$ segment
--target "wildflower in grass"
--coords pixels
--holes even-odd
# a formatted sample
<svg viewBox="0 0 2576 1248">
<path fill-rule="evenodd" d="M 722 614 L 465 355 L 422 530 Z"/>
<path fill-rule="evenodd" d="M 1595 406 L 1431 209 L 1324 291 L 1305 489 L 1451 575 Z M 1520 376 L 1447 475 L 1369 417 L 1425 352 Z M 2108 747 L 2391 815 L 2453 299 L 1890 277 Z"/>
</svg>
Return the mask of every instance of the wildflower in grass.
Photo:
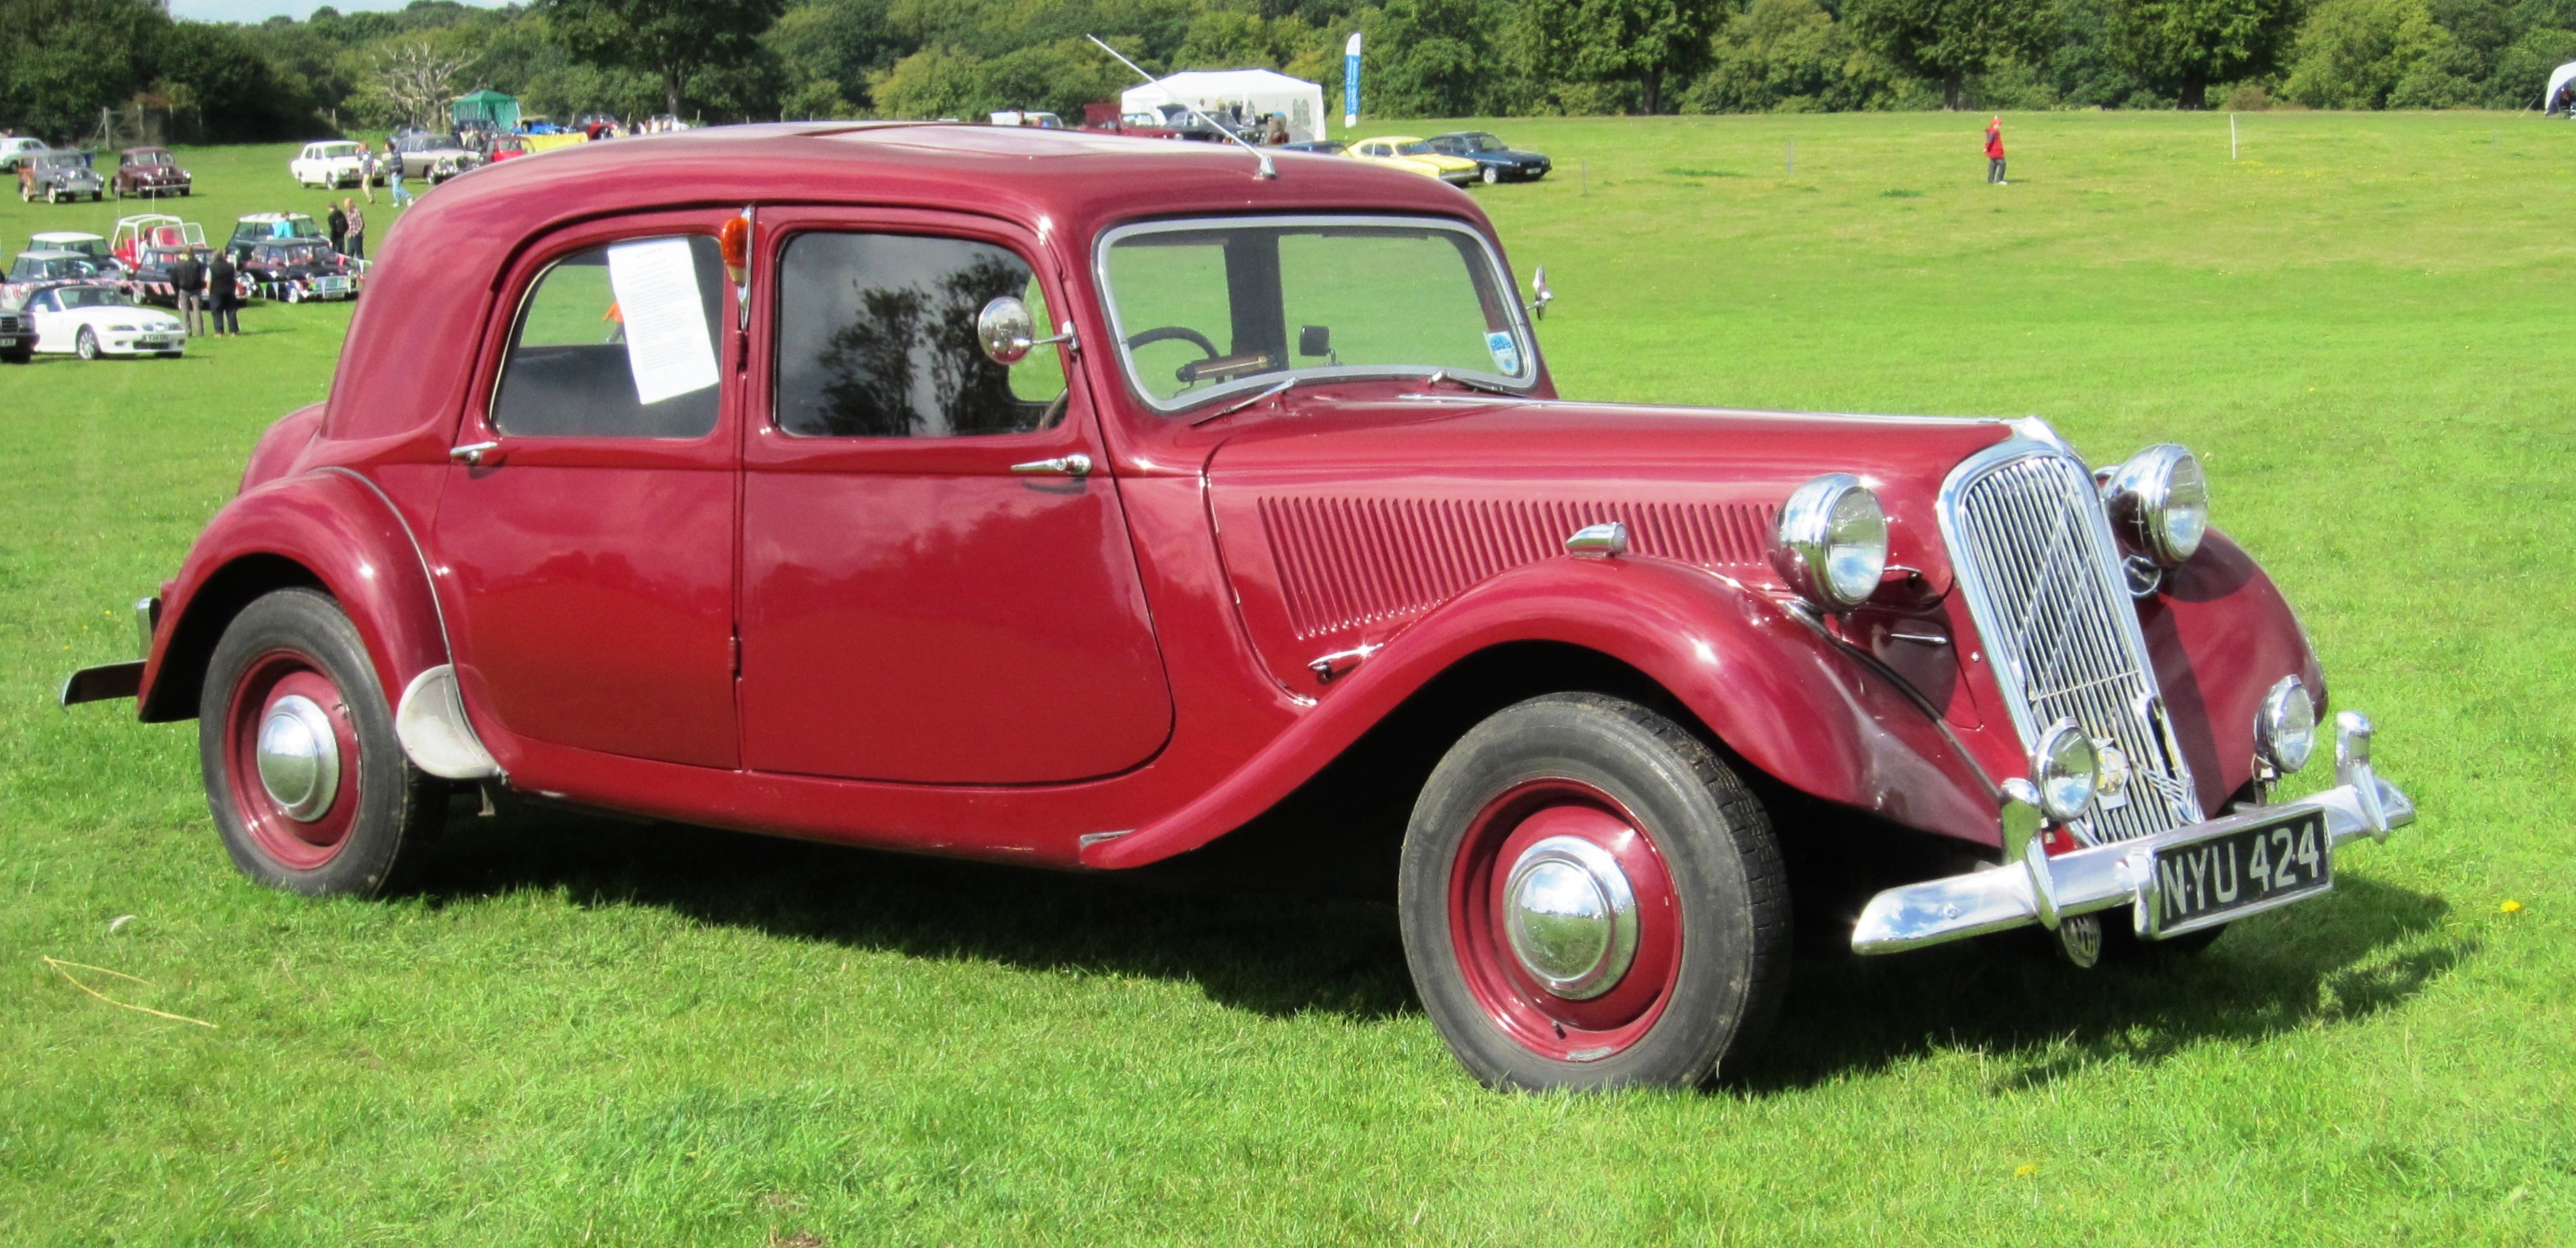
<svg viewBox="0 0 2576 1248">
<path fill-rule="evenodd" d="M 2036 1176 L 2039 1168 L 2035 1163 L 2025 1163 L 2016 1168 L 2013 1175 L 2017 1178 L 2024 1178 Z"/>
<path fill-rule="evenodd" d="M 2501 903 L 2499 908 L 2501 912 L 2509 914 L 2519 912 L 2523 907 L 2519 900 L 2507 899 Z"/>
</svg>

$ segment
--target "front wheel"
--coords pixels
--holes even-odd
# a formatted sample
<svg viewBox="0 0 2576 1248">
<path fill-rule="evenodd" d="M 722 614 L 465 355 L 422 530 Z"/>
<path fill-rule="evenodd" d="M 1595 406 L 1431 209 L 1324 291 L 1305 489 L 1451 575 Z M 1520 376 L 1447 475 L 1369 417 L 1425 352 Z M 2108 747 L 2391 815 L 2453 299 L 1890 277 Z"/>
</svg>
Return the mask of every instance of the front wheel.
<svg viewBox="0 0 2576 1248">
<path fill-rule="evenodd" d="M 1482 181 L 1489 185 L 1497 184 L 1500 180 L 1500 172 L 1497 166 L 1488 164 L 1482 167 Z"/>
<path fill-rule="evenodd" d="M 75 340 L 75 350 L 78 358 L 87 361 L 94 361 L 99 358 L 101 351 L 99 342 L 93 329 L 85 326 L 79 330 Z"/>
<path fill-rule="evenodd" d="M 200 699 L 200 756 L 210 808 L 227 851 L 241 872 L 265 884 L 311 895 L 376 896 L 416 864 L 444 817 L 446 785 L 415 768 L 398 745 L 391 711 L 356 628 L 327 594 L 302 588 L 272 592 L 244 609 L 226 629 L 211 659 Z"/>
<path fill-rule="evenodd" d="M 1700 1085 L 1759 1046 L 1785 987 L 1790 947 L 1789 900 L 1782 858 L 1760 803 L 1712 749 L 1672 720 L 1633 702 L 1597 694 L 1556 694 L 1506 707 L 1465 734 L 1432 771 L 1409 823 L 1400 866 L 1399 911 L 1409 965 L 1427 1012 L 1463 1065 L 1490 1086 L 1536 1090 Z"/>
</svg>

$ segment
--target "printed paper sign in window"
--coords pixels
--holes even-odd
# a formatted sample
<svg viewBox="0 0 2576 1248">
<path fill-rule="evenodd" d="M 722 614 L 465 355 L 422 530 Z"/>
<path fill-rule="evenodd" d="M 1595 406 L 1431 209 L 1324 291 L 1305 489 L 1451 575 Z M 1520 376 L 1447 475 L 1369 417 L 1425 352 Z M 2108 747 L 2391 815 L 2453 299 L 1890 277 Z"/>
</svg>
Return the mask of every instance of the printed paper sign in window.
<svg viewBox="0 0 2576 1248">
<path fill-rule="evenodd" d="M 688 239 L 665 238 L 617 244 L 608 251 L 611 284 L 624 325 L 628 361 L 640 404 L 649 405 L 717 385 L 719 371 Z"/>
</svg>

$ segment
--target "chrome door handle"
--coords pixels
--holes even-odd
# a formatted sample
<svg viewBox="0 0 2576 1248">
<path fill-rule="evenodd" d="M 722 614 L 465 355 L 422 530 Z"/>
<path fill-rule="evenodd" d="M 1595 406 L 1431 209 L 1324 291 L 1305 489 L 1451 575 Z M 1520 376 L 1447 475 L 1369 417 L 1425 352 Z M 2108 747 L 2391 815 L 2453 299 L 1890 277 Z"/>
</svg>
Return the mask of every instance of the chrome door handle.
<svg viewBox="0 0 2576 1248">
<path fill-rule="evenodd" d="M 484 441 L 453 447 L 449 453 L 451 460 L 474 466 L 480 466 L 488 453 L 499 450 L 502 445 L 496 441 Z"/>
<path fill-rule="evenodd" d="M 1064 456 L 1013 464 L 1009 470 L 1015 474 L 1032 475 L 1062 475 L 1079 479 L 1087 477 L 1093 469 L 1093 462 L 1087 454 L 1075 453 Z"/>
</svg>

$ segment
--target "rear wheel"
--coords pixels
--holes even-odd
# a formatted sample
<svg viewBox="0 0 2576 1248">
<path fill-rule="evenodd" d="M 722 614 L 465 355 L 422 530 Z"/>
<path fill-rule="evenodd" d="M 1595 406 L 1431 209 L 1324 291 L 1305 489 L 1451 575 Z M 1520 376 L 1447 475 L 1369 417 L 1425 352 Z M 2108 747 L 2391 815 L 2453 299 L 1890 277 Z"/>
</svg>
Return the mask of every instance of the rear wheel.
<svg viewBox="0 0 2576 1248">
<path fill-rule="evenodd" d="M 1754 1050 L 1770 1023 L 1786 981 L 1790 940 L 1786 875 L 1763 808 L 1715 752 L 1675 722 L 1636 703 L 1592 693 L 1538 697 L 1498 712 L 1462 737 L 1435 769 L 1412 813 L 1400 867 L 1399 906 L 1409 964 L 1427 1012 L 1461 1062 L 1488 1085 L 1528 1089 L 1696 1086 Z"/>
<path fill-rule="evenodd" d="M 200 753 L 207 795 L 221 838 L 239 870 L 262 883 L 312 895 L 376 895 L 416 863 L 444 816 L 445 784 L 416 769 L 398 746 L 390 710 L 360 636 L 331 598 L 313 589 L 277 590 L 251 604 L 228 626 L 210 662 L 200 702 Z"/>
</svg>

